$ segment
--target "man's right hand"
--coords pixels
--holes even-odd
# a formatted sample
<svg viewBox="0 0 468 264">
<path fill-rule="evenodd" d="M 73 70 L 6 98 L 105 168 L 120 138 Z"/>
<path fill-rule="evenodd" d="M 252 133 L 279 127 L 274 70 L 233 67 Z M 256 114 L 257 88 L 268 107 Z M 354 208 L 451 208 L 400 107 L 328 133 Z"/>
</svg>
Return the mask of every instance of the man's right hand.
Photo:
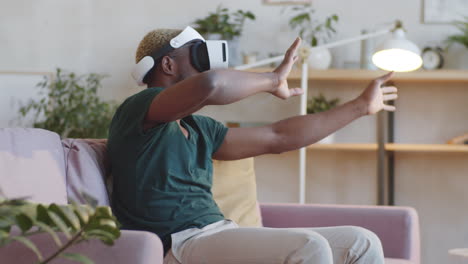
<svg viewBox="0 0 468 264">
<path fill-rule="evenodd" d="M 286 53 L 284 58 L 280 65 L 273 71 L 277 78 L 277 86 L 275 90 L 270 93 L 282 99 L 286 99 L 293 96 L 301 95 L 304 91 L 300 88 L 289 89 L 287 81 L 288 76 L 295 62 L 298 60 L 297 51 L 301 43 L 301 39 L 298 37 L 294 42 L 289 48 Z"/>
</svg>

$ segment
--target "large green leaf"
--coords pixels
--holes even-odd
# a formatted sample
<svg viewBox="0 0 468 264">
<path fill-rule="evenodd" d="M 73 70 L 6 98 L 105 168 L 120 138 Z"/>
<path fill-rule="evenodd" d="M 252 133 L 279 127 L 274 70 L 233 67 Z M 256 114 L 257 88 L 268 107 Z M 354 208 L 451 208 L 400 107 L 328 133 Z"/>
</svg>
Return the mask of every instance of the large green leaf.
<svg viewBox="0 0 468 264">
<path fill-rule="evenodd" d="M 72 207 L 75 214 L 78 218 L 80 222 L 81 225 L 85 225 L 89 220 L 89 216 L 94 213 L 94 210 L 88 206 L 86 205 L 82 205 L 75 203 L 77 202 L 72 201 L 72 203 L 71 207 Z"/>
<path fill-rule="evenodd" d="M 16 215 L 16 223 L 20 228 L 23 233 L 29 230 L 33 225 L 33 221 L 26 214 L 22 213 Z"/>
<path fill-rule="evenodd" d="M 17 241 L 23 244 L 34 252 L 42 262 L 43 257 L 37 247 L 26 236 L 42 232 L 50 235 L 59 248 L 59 252 L 64 249 L 64 245 L 74 244 L 85 241 L 87 239 L 98 239 L 105 244 L 109 245 L 113 245 L 115 240 L 120 236 L 120 232 L 116 218 L 112 214 L 110 207 L 101 206 L 94 208 L 88 205 L 80 205 L 74 202 L 70 205 L 59 206 L 53 203 L 47 207 L 40 204 L 23 203 L 19 201 L 2 200 L 0 208 L 0 247 L 13 241 Z M 89 259 L 78 254 L 67 253 L 60 256 L 84 263 L 92 263 Z M 9 232 L 11 226 L 16 225 L 24 232 L 21 236 L 10 237 Z M 69 240 L 73 238 L 73 243 L 68 243 L 62 242 L 57 232 L 61 231 Z M 38 227 L 33 232 L 29 231 L 34 227 Z"/>
<path fill-rule="evenodd" d="M 48 208 L 41 204 L 38 204 L 36 209 L 37 213 L 37 221 L 39 221 L 44 223 L 49 226 L 54 223 L 53 222 L 48 213 Z"/>
<path fill-rule="evenodd" d="M 45 224 L 37 221 L 35 224 L 37 226 L 42 230 L 46 232 L 51 235 L 51 236 L 54 241 L 59 247 L 62 246 L 61 240 L 60 239 L 56 232 L 52 228 Z"/>
<path fill-rule="evenodd" d="M 5 230 L 10 227 L 14 224 L 13 218 L 10 216 L 11 217 L 7 217 L 8 213 L 8 211 L 4 211 L 6 212 L 2 212 L 2 215 L 0 215 L 0 230 Z"/>
<path fill-rule="evenodd" d="M 3 231 L 5 230 L 0 230 L 0 239 L 3 239 L 9 237 L 9 232 Z"/>
<path fill-rule="evenodd" d="M 55 204 L 51 204 L 49 207 L 49 211 L 56 213 L 57 215 L 61 217 L 68 227 L 70 227 L 75 231 L 80 229 L 80 222 L 78 217 L 76 216 L 71 208 L 67 206 L 59 206 Z"/>
<path fill-rule="evenodd" d="M 25 237 L 17 236 L 13 236 L 15 237 L 11 237 L 11 239 L 15 240 L 21 243 L 27 247 L 28 248 L 32 250 L 37 256 L 39 260 L 41 260 L 43 259 L 42 255 L 39 250 L 32 241 Z"/>
<path fill-rule="evenodd" d="M 66 224 L 62 219 L 62 218 L 55 213 L 51 211 L 49 211 L 48 214 L 50 218 L 51 218 L 53 222 L 65 236 L 69 239 L 71 238 L 71 234 L 69 229 Z"/>
<path fill-rule="evenodd" d="M 118 238 L 113 234 L 109 232 L 102 230 L 98 229 L 94 229 L 86 232 L 87 237 L 92 238 L 97 238 L 101 240 L 103 242 L 108 245 L 112 245 L 114 244 L 114 240 Z"/>
<path fill-rule="evenodd" d="M 1 247 L 9 243 L 9 232 L 2 230 L 0 230 L 0 247 Z"/>
<path fill-rule="evenodd" d="M 117 226 L 114 220 L 112 219 L 100 219 L 99 222 L 100 225 L 103 226 L 108 226 L 115 229 L 117 228 Z"/>
<path fill-rule="evenodd" d="M 94 262 L 92 260 L 85 256 L 81 254 L 77 253 L 71 253 L 65 252 L 67 253 L 61 253 L 60 256 L 64 258 L 72 260 L 83 263 L 84 264 L 94 264 Z"/>
<path fill-rule="evenodd" d="M 101 206 L 96 208 L 96 216 L 99 217 L 112 218 L 112 212 L 110 208 L 111 207 L 105 206 Z"/>
</svg>

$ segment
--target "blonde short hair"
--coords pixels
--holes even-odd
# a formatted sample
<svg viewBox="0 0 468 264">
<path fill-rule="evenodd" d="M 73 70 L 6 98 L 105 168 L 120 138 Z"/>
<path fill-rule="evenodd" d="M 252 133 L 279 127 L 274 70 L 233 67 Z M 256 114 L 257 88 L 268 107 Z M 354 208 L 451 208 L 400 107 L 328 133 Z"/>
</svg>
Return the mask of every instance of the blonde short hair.
<svg viewBox="0 0 468 264">
<path fill-rule="evenodd" d="M 156 29 L 146 34 L 139 44 L 136 53 L 136 63 L 146 56 L 150 56 L 156 51 L 160 49 L 170 42 L 170 40 L 182 32 L 182 30 L 174 29 Z"/>
</svg>

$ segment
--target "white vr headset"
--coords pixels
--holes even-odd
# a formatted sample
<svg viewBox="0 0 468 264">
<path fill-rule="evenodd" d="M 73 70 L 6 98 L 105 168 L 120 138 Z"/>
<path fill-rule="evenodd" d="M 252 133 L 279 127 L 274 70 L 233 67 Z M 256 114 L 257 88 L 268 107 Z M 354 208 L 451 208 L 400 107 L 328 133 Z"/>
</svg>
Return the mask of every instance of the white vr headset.
<svg viewBox="0 0 468 264">
<path fill-rule="evenodd" d="M 144 80 L 146 75 L 160 60 L 163 57 L 171 51 L 181 47 L 190 42 L 194 42 L 190 48 L 190 61 L 194 68 L 201 72 L 218 68 L 228 68 L 228 46 L 227 41 L 221 40 L 210 40 L 206 41 L 196 30 L 189 26 L 188 25 L 180 34 L 175 37 L 165 46 L 159 50 L 155 51 L 151 56 L 146 56 L 136 64 L 132 72 L 132 76 L 137 82 L 141 86 L 145 85 Z"/>
</svg>

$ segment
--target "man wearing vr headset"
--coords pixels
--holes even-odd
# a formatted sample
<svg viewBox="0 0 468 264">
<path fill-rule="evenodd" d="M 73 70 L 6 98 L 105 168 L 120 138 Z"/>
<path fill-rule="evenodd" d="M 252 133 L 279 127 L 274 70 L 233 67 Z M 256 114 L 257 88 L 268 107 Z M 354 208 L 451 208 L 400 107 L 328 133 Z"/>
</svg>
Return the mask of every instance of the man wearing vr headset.
<svg viewBox="0 0 468 264">
<path fill-rule="evenodd" d="M 136 57 L 137 64 L 132 74 L 139 85 L 148 85 L 148 88 L 128 98 L 118 109 L 113 119 L 109 133 L 108 148 L 114 181 L 112 202 L 114 212 L 125 229 L 147 230 L 157 234 L 164 241 L 165 263 L 370 263 L 383 263 L 383 253 L 379 239 L 370 231 L 357 227 L 306 228 L 300 229 L 241 228 L 231 221 L 224 218 L 211 195 L 212 173 L 212 159 L 233 160 L 273 153 L 280 153 L 300 148 L 314 143 L 362 116 L 376 113 L 383 109 L 393 111 L 393 106 L 385 105 L 383 101 L 396 99 L 396 87 L 380 87 L 383 83 L 391 78 L 391 73 L 374 80 L 358 98 L 326 112 L 289 118 L 264 127 L 248 128 L 228 128 L 213 119 L 192 114 L 206 105 L 223 105 L 232 103 L 257 93 L 266 92 L 283 99 L 302 94 L 301 89 L 289 89 L 287 81 L 288 75 L 297 59 L 296 53 L 301 41 L 297 38 L 287 51 L 284 60 L 273 72 L 261 73 L 246 72 L 227 69 L 227 43 L 223 41 L 205 41 L 199 33 L 189 27 L 184 30 L 156 30 L 147 34 L 139 44 Z"/>
</svg>

